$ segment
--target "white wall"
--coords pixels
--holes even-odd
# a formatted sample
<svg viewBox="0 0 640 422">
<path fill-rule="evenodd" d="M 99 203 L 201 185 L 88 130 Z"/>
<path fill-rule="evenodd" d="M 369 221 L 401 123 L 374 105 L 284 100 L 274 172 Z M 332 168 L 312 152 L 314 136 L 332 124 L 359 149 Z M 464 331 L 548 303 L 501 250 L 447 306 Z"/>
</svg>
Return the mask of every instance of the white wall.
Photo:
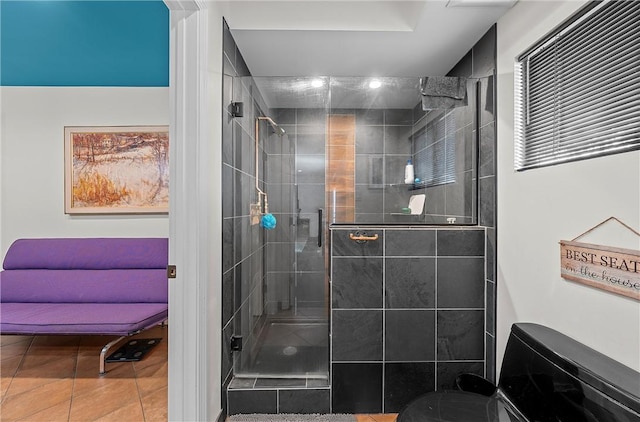
<svg viewBox="0 0 640 422">
<path fill-rule="evenodd" d="M 559 240 L 570 240 L 613 215 L 637 230 L 640 226 L 640 152 L 626 153 L 516 173 L 513 169 L 514 109 L 513 69 L 515 57 L 586 3 L 582 1 L 548 1 L 520 0 L 497 24 L 498 107 L 497 138 L 498 175 L 497 204 L 498 220 L 497 261 L 498 265 L 497 334 L 498 365 L 500 365 L 510 327 L 513 322 L 526 321 L 544 324 L 556 329 L 636 370 L 640 370 L 640 303 L 632 299 L 564 280 L 560 276 Z M 640 239 L 634 236 L 623 236 L 608 223 L 598 231 L 596 243 L 640 249 Z"/>
<path fill-rule="evenodd" d="M 169 121 L 169 88 L 53 87 L 2 87 L 0 92 L 2 115 L 0 145 L 0 245 L 2 258 L 14 239 L 25 237 L 52 237 L 131 236 L 168 237 L 168 215 L 110 215 L 72 216 L 64 214 L 64 126 L 168 125 Z"/>
</svg>

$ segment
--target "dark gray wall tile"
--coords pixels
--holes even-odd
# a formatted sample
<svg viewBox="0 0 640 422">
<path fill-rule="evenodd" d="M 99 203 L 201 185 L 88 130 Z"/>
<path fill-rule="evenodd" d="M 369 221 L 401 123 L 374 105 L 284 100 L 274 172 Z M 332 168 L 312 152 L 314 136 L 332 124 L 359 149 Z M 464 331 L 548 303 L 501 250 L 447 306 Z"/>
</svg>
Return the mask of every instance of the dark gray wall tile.
<svg viewBox="0 0 640 422">
<path fill-rule="evenodd" d="M 495 227 L 495 177 L 493 176 L 481 178 L 479 182 L 480 207 L 479 212 L 479 225 L 490 227 Z"/>
<path fill-rule="evenodd" d="M 361 257 L 354 258 L 333 258 L 332 276 L 331 279 L 333 292 L 332 297 L 332 304 L 333 308 L 381 308 L 383 304 L 383 263 L 381 258 Z"/>
<path fill-rule="evenodd" d="M 380 109 L 355 109 L 356 117 L 356 126 L 365 125 L 384 125 L 384 110 Z"/>
<path fill-rule="evenodd" d="M 385 172 L 384 180 L 386 185 L 394 184 L 397 185 L 404 185 L 404 175 L 407 162 L 410 157 L 410 151 L 405 154 L 395 155 L 385 154 L 384 162 Z M 388 193 L 395 193 L 395 190 L 388 189 Z M 397 189 L 404 188 L 404 186 L 396 188 Z"/>
<path fill-rule="evenodd" d="M 399 412 L 414 399 L 435 389 L 435 376 L 434 363 L 385 363 L 384 408 L 384 413 L 395 413 Z"/>
<path fill-rule="evenodd" d="M 382 311 L 356 310 L 334 310 L 332 313 L 332 353 L 333 361 L 377 361 L 382 360 Z"/>
<path fill-rule="evenodd" d="M 222 334 L 221 349 L 222 347 L 221 356 L 221 381 L 224 381 L 232 377 L 233 357 L 233 353 L 230 347 L 231 337 L 233 334 L 233 324 L 231 323 L 223 328 Z"/>
<path fill-rule="evenodd" d="M 296 138 L 297 142 L 296 145 L 298 154 L 304 154 L 323 155 L 325 152 L 325 132 L 324 119 L 320 121 L 321 125 L 316 124 L 306 125 L 298 125 L 297 128 Z"/>
<path fill-rule="evenodd" d="M 340 229 L 334 229 L 332 232 L 332 252 L 333 256 L 382 256 L 383 246 L 383 232 L 379 230 L 357 229 L 359 230 L 350 229 L 346 230 Z M 378 235 L 378 239 L 374 241 L 358 242 L 350 239 L 349 236 L 352 232 L 355 235 L 371 236 Z"/>
<path fill-rule="evenodd" d="M 326 295 L 325 288 L 325 276 L 324 272 L 318 272 L 316 273 L 309 273 L 299 274 L 295 288 L 296 297 L 298 302 L 316 302 L 320 304 L 324 304 Z"/>
<path fill-rule="evenodd" d="M 241 414 L 262 413 L 273 414 L 277 413 L 277 394 L 276 390 L 256 390 L 252 391 L 246 390 L 228 390 L 228 415 Z"/>
<path fill-rule="evenodd" d="M 439 257 L 450 256 L 484 256 L 485 237 L 484 230 L 452 230 L 437 230 L 437 253 Z"/>
<path fill-rule="evenodd" d="M 313 249 L 317 249 L 317 237 L 311 237 L 306 241 L 307 245 L 311 246 L 315 246 L 315 248 L 312 247 L 305 249 L 301 252 L 297 253 L 297 271 L 324 271 L 324 258 L 320 252 Z"/>
<path fill-rule="evenodd" d="M 435 307 L 435 258 L 387 258 L 385 261 L 385 299 L 387 308 L 431 308 Z"/>
<path fill-rule="evenodd" d="M 384 152 L 384 126 L 365 126 L 356 124 L 355 144 L 356 150 L 356 154 L 372 154 L 376 153 L 381 154 Z"/>
<path fill-rule="evenodd" d="M 330 389 L 308 389 L 306 390 L 278 390 L 279 398 L 279 413 L 312 414 L 312 413 L 325 414 L 330 413 Z"/>
<path fill-rule="evenodd" d="M 438 334 L 437 349 L 437 360 L 480 360 L 484 359 L 484 312 L 473 310 L 446 310 L 437 312 L 437 330 Z"/>
<path fill-rule="evenodd" d="M 383 385 L 382 387 L 383 373 L 383 363 L 334 363 L 332 366 L 332 413 L 381 413 L 383 408 L 382 403 Z"/>
<path fill-rule="evenodd" d="M 324 184 L 325 178 L 325 155 L 306 155 L 300 154 L 296 156 L 296 183 L 309 183 Z"/>
<path fill-rule="evenodd" d="M 413 124 L 413 109 L 384 109 L 384 121 L 385 125 L 407 125 L 409 126 Z"/>
<path fill-rule="evenodd" d="M 472 65 L 472 51 L 469 51 L 448 73 L 447 76 L 460 76 L 467 77 L 471 76 L 473 70 Z"/>
<path fill-rule="evenodd" d="M 371 188 L 375 188 L 381 192 L 383 192 L 384 176 L 384 155 L 380 154 L 357 154 L 356 158 L 355 179 L 356 185 L 365 185 Z"/>
<path fill-rule="evenodd" d="M 236 45 L 227 23 L 226 20 L 223 20 L 223 52 L 228 55 L 230 55 L 232 59 L 235 57 L 235 51 Z"/>
<path fill-rule="evenodd" d="M 495 268 L 496 264 L 495 259 L 496 244 L 495 237 L 495 228 L 487 228 L 486 233 L 486 276 L 488 280 L 496 281 L 495 276 Z"/>
<path fill-rule="evenodd" d="M 326 121 L 327 110 L 323 108 L 319 108 L 315 109 L 311 108 L 300 108 L 296 110 L 297 114 L 297 121 L 296 121 L 298 125 L 322 125 L 323 129 Z"/>
<path fill-rule="evenodd" d="M 316 213 L 318 209 L 325 207 L 324 201 L 325 201 L 325 184 L 300 184 L 298 187 L 298 195 L 301 212 L 308 213 Z"/>
<path fill-rule="evenodd" d="M 435 256 L 435 252 L 436 230 L 424 230 L 408 229 L 406 230 L 387 230 L 385 233 L 385 256 Z"/>
<path fill-rule="evenodd" d="M 411 139 L 411 126 L 384 126 L 384 150 L 385 154 L 401 154 L 409 158 L 412 152 Z M 410 115 L 408 118 L 411 119 Z"/>
<path fill-rule="evenodd" d="M 274 120 L 280 125 L 296 125 L 296 109 L 288 108 L 272 108 L 271 111 Z"/>
<path fill-rule="evenodd" d="M 475 77 L 480 77 L 492 75 L 494 70 L 496 67 L 496 25 L 493 25 L 474 46 L 472 49 L 472 61 L 473 65 L 472 74 Z"/>
<path fill-rule="evenodd" d="M 234 219 L 228 218 L 223 220 L 222 225 L 222 271 L 229 271 L 233 267 L 235 262 L 234 236 Z"/>
<path fill-rule="evenodd" d="M 480 80 L 480 90 L 478 94 L 480 96 L 479 100 L 480 104 L 479 108 L 480 116 L 480 126 L 483 127 L 489 123 L 495 121 L 495 76 L 488 76 Z"/>
<path fill-rule="evenodd" d="M 496 294 L 495 283 L 487 280 L 486 285 L 486 329 L 489 334 L 495 335 L 496 315 Z"/>
<path fill-rule="evenodd" d="M 437 390 L 455 390 L 457 389 L 455 381 L 459 375 L 469 373 L 479 375 L 480 377 L 484 377 L 484 362 L 479 361 L 477 362 L 438 362 L 437 365 Z"/>
<path fill-rule="evenodd" d="M 222 325 L 225 326 L 229 321 L 233 315 L 234 307 L 234 270 L 229 270 L 223 274 L 222 281 Z"/>
<path fill-rule="evenodd" d="M 495 175 L 495 124 L 491 122 L 480 128 L 479 161 L 479 166 L 478 173 L 480 177 Z"/>
<path fill-rule="evenodd" d="M 472 187 L 473 183 L 473 175 L 471 171 L 469 171 L 462 173 L 457 173 L 455 182 L 444 185 L 446 201 L 445 204 L 445 214 L 448 216 L 471 216 L 473 207 L 472 196 L 473 191 Z M 456 223 L 459 223 L 458 219 L 459 217 L 456 218 Z"/>
<path fill-rule="evenodd" d="M 439 186 L 428 187 L 426 190 L 425 212 L 426 214 L 443 215 L 445 212 L 446 197 L 445 194 L 445 185 L 437 185 Z"/>
<path fill-rule="evenodd" d="M 234 169 L 230 166 L 226 164 L 223 164 L 222 169 L 222 208 L 223 218 L 228 218 L 234 216 L 234 203 L 233 199 L 235 184 Z"/>
<path fill-rule="evenodd" d="M 486 367 L 485 378 L 494 383 L 496 383 L 496 363 L 495 342 L 495 338 L 487 333 L 486 336 Z"/>
<path fill-rule="evenodd" d="M 439 258 L 437 272 L 437 303 L 439 308 L 484 308 L 485 287 L 484 266 L 484 258 L 480 257 L 462 257 L 460 258 Z"/>
<path fill-rule="evenodd" d="M 435 312 L 428 310 L 390 310 L 385 312 L 385 361 L 426 361 L 434 359 L 435 325 L 434 320 Z"/>
<path fill-rule="evenodd" d="M 456 171 L 461 172 L 473 170 L 474 164 L 474 157 L 475 143 L 473 125 L 467 125 L 456 131 Z"/>
<path fill-rule="evenodd" d="M 383 201 L 384 195 L 383 189 L 371 188 L 367 185 L 356 185 L 355 199 L 356 209 L 356 213 L 373 213 L 377 214 L 377 221 L 379 221 L 379 217 L 383 210 Z M 356 219 L 357 222 L 362 220 Z"/>
</svg>

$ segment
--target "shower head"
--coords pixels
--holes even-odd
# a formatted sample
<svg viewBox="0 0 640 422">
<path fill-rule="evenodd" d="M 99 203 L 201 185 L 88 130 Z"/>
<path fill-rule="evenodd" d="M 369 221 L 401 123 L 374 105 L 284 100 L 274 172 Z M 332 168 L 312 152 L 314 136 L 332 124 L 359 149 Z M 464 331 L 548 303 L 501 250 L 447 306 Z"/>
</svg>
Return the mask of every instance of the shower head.
<svg viewBox="0 0 640 422">
<path fill-rule="evenodd" d="M 282 136 L 286 133 L 284 129 L 279 126 L 274 120 L 269 117 L 265 116 L 260 116 L 259 115 L 258 120 L 266 120 L 272 127 L 275 132 L 278 136 Z"/>
</svg>

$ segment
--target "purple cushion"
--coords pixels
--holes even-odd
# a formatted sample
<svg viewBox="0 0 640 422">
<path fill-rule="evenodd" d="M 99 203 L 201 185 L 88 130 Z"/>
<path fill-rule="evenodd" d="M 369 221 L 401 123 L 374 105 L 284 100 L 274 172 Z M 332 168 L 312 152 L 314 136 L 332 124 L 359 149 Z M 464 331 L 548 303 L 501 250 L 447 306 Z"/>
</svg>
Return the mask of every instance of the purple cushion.
<svg viewBox="0 0 640 422">
<path fill-rule="evenodd" d="M 161 269 L 166 269 L 168 261 L 168 239 L 164 238 L 53 238 L 49 239 L 18 239 L 10 247 L 4 259 L 3 268 L 8 270 L 21 269 L 124 269 L 133 268 L 148 269 L 152 268 Z"/>
<path fill-rule="evenodd" d="M 168 281 L 165 269 L 65 270 L 36 270 L 6 270 L 1 272 L 0 291 L 0 302 L 32 302 L 94 303 L 134 303 L 138 302 L 157 303 L 168 303 Z"/>
<path fill-rule="evenodd" d="M 72 334 L 127 335 L 157 324 L 167 319 L 168 313 L 168 304 L 153 304 L 149 303 L 133 304 L 93 304 L 77 303 L 73 304 L 61 303 L 3 303 L 0 309 L 0 333 L 5 334 Z"/>
</svg>

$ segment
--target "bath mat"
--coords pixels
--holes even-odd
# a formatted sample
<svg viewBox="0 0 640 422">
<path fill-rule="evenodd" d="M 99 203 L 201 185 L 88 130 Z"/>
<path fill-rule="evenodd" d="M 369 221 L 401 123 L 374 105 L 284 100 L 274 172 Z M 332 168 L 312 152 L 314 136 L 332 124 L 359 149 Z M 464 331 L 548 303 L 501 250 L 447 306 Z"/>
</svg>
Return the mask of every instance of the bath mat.
<svg viewBox="0 0 640 422">
<path fill-rule="evenodd" d="M 116 362 L 139 361 L 154 347 L 161 341 L 161 338 L 138 338 L 129 340 L 126 344 L 122 346 L 106 358 L 106 362 L 111 363 Z"/>
<path fill-rule="evenodd" d="M 356 420 L 355 416 L 348 414 L 241 414 L 230 416 L 227 420 L 230 422 L 355 422 Z"/>
</svg>

